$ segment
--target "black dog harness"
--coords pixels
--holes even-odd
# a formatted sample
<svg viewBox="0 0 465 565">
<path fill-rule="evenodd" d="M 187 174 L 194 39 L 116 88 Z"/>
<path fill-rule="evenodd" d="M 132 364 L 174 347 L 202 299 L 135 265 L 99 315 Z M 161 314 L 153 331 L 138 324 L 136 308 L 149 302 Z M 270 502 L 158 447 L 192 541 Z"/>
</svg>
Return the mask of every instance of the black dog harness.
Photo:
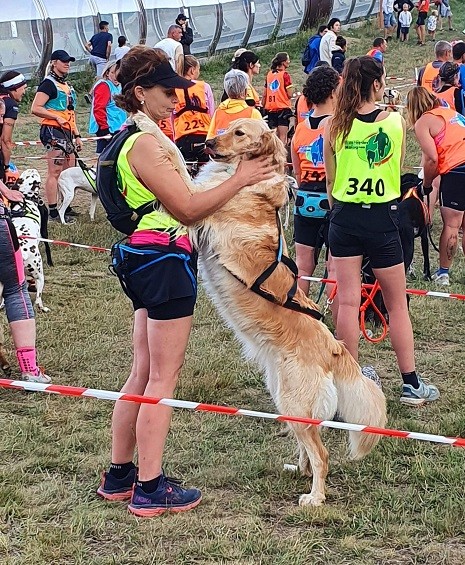
<svg viewBox="0 0 465 565">
<path fill-rule="evenodd" d="M 298 268 L 294 261 L 283 254 L 283 238 L 282 227 L 278 209 L 276 209 L 276 218 L 278 230 L 278 240 L 279 242 L 275 260 L 255 281 L 249 289 L 263 298 L 273 303 L 297 312 L 309 315 L 319 321 L 323 318 L 323 314 L 317 310 L 308 307 L 302 306 L 294 300 L 297 289 Z M 292 272 L 294 281 L 287 295 L 286 301 L 282 303 L 272 294 L 261 288 L 261 286 L 272 274 L 276 269 L 281 262 Z M 247 285 L 244 281 L 223 265 L 226 270 L 247 288 Z"/>
</svg>

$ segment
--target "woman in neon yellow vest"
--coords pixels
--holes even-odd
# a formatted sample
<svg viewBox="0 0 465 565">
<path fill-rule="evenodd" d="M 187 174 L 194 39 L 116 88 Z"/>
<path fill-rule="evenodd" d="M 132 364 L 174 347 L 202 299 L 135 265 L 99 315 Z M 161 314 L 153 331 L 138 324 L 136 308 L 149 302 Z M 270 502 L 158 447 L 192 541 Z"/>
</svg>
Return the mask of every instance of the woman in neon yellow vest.
<svg viewBox="0 0 465 565">
<path fill-rule="evenodd" d="M 144 203 L 157 199 L 163 206 L 143 216 L 136 230 L 125 244 L 114 245 L 114 267 L 126 293 L 132 301 L 135 312 L 133 334 L 134 359 L 131 373 L 123 389 L 126 393 L 172 398 L 184 359 L 192 322 L 192 316 L 196 299 L 196 272 L 191 260 L 192 246 L 185 227 L 202 219 L 220 208 L 244 187 L 272 177 L 271 160 L 266 158 L 243 160 L 230 178 L 213 189 L 192 194 L 186 184 L 189 178 L 185 166 L 179 159 L 177 147 L 158 129 L 157 122 L 169 118 L 178 102 L 175 90 L 190 88 L 194 84 L 174 72 L 164 51 L 137 45 L 122 58 L 118 77 L 123 92 L 117 99 L 118 105 L 129 113 L 138 130 L 125 141 L 117 160 L 117 173 L 123 196 L 131 207 L 136 208 Z M 133 514 L 144 517 L 156 516 L 164 512 L 189 510 L 201 502 L 200 490 L 182 488 L 178 481 L 170 479 L 162 473 L 162 459 L 166 437 L 169 430 L 172 410 L 165 406 L 118 402 L 113 413 L 112 465 L 103 478 L 97 493 L 106 500 L 130 500 L 129 509 Z M 138 479 L 135 487 L 136 469 L 133 460 L 136 443 L 138 450 Z"/>
<path fill-rule="evenodd" d="M 406 298 L 406 283 L 403 256 L 399 233 L 398 199 L 400 195 L 400 174 L 405 152 L 406 125 L 400 114 L 380 110 L 375 104 L 382 99 L 385 87 L 385 75 L 383 65 L 372 57 L 364 56 L 346 61 L 333 118 L 328 122 L 324 139 L 324 155 L 328 195 L 332 208 L 330 219 L 329 242 L 338 284 L 339 306 L 337 321 L 337 336 L 344 341 L 351 354 L 358 360 L 360 288 L 360 274 L 363 256 L 368 257 L 375 275 L 382 287 L 384 300 L 389 314 L 390 336 L 404 384 L 400 402 L 410 405 L 420 405 L 439 398 L 439 391 L 435 386 L 425 384 L 415 370 L 413 333 Z"/>
</svg>

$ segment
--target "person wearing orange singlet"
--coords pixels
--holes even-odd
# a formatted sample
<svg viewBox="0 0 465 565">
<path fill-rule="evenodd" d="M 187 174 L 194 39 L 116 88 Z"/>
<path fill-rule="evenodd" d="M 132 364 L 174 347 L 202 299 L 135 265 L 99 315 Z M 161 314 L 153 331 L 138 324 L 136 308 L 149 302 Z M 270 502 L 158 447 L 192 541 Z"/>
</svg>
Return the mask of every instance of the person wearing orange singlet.
<svg viewBox="0 0 465 565">
<path fill-rule="evenodd" d="M 439 84 L 435 85 L 434 93 L 443 103 L 445 105 L 463 115 L 464 113 L 464 106 L 463 102 L 462 91 L 459 85 L 459 74 L 460 68 L 458 64 L 450 62 L 445 62 L 439 70 Z"/>
<path fill-rule="evenodd" d="M 435 55 L 436 59 L 428 64 L 420 70 L 418 74 L 417 85 L 422 86 L 431 92 L 433 92 L 433 84 L 438 76 L 439 70 L 444 62 L 451 61 L 452 59 L 452 46 L 449 42 L 441 40 L 435 44 Z"/>
<path fill-rule="evenodd" d="M 317 262 L 315 250 L 320 249 L 325 240 L 324 233 L 327 222 L 326 217 L 329 210 L 329 204 L 326 192 L 326 178 L 323 154 L 323 135 L 328 117 L 333 114 L 335 93 L 339 83 L 339 75 L 332 67 L 315 67 L 308 76 L 302 95 L 308 106 L 314 106 L 307 118 L 298 123 L 291 144 L 291 155 L 294 172 L 299 186 L 296 197 L 294 212 L 294 235 L 296 254 L 296 260 L 299 276 L 312 276 Z M 309 284 L 307 280 L 299 279 L 298 286 L 307 294 L 309 289 Z"/>
<path fill-rule="evenodd" d="M 207 135 L 207 140 L 224 133 L 232 121 L 242 118 L 262 119 L 260 112 L 254 107 L 248 105 L 245 99 L 249 81 L 248 75 L 243 71 L 232 69 L 225 75 L 224 82 L 224 88 L 228 97 L 225 101 L 220 104 L 213 115 Z"/>
<path fill-rule="evenodd" d="M 290 64 L 290 60 L 288 54 L 284 52 L 279 52 L 274 58 L 271 63 L 271 68 L 267 75 L 265 83 L 265 89 L 263 101 L 263 107 L 267 112 L 268 120 L 268 124 L 271 129 L 277 129 L 277 134 L 280 140 L 286 145 L 290 119 L 292 117 L 291 100 L 293 92 L 293 87 L 292 80 L 287 70 Z"/>
<path fill-rule="evenodd" d="M 184 59 L 184 77 L 194 83 L 190 88 L 184 90 L 180 89 L 175 90 L 178 100 L 173 114 L 174 130 L 174 140 L 188 164 L 195 163 L 205 163 L 210 159 L 204 150 L 206 138 L 213 114 L 215 109 L 213 93 L 209 83 L 199 80 L 200 70 L 200 63 L 193 55 L 186 55 Z"/>
<path fill-rule="evenodd" d="M 439 201 L 443 225 L 439 246 L 439 268 L 433 276 L 433 280 L 440 285 L 449 286 L 449 271 L 457 248 L 458 238 L 458 232 L 463 222 L 465 209 L 465 118 L 452 109 L 441 106 L 438 98 L 422 87 L 414 87 L 407 95 L 407 110 L 409 122 L 414 128 L 415 135 L 420 145 L 423 155 L 422 159 L 424 171 L 423 189 L 426 194 L 431 192 L 433 179 L 440 175 Z"/>
</svg>

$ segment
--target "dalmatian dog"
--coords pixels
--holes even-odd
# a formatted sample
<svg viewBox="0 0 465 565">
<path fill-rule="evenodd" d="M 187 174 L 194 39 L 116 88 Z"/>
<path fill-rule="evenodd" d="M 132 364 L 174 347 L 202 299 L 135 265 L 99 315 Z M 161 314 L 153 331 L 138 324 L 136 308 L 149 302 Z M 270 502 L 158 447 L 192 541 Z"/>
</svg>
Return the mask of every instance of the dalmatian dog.
<svg viewBox="0 0 465 565">
<path fill-rule="evenodd" d="M 26 275 L 34 279 L 36 290 L 35 305 L 45 313 L 50 309 L 43 305 L 42 298 L 44 283 L 43 263 L 39 248 L 39 240 L 29 238 L 48 238 L 47 230 L 48 210 L 39 196 L 41 181 L 40 175 L 36 169 L 27 169 L 21 174 L 16 187 L 24 196 L 23 202 L 12 204 L 11 209 L 12 220 L 18 236 Z M 53 266 L 49 244 L 45 243 L 48 266 Z M 28 236 L 26 238 L 20 236 Z"/>
<path fill-rule="evenodd" d="M 95 183 L 95 170 L 86 166 L 83 162 L 80 166 L 72 167 L 64 170 L 60 175 L 58 179 L 58 195 L 61 202 L 58 208 L 58 213 L 62 223 L 66 223 L 65 218 L 65 211 L 74 199 L 75 189 L 79 188 L 91 194 L 90 212 L 89 212 L 91 220 L 94 221 L 96 206 L 98 199 Z"/>
</svg>

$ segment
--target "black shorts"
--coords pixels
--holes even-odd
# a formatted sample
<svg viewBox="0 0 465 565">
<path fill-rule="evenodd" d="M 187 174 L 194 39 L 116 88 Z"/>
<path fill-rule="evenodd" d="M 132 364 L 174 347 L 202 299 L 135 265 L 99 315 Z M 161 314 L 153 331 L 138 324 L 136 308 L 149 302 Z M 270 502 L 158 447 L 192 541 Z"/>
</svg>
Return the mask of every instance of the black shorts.
<svg viewBox="0 0 465 565">
<path fill-rule="evenodd" d="M 418 13 L 418 17 L 416 23 L 419 26 L 424 26 L 426 22 L 426 20 L 428 16 L 428 12 L 422 11 Z"/>
<path fill-rule="evenodd" d="M 183 250 L 179 250 L 174 254 L 166 248 L 151 246 L 133 246 L 117 244 L 112 248 L 112 266 L 119 279 L 124 292 L 132 300 L 134 311 L 143 308 L 147 310 L 149 318 L 157 320 L 168 320 L 186 317 L 193 314 L 197 293 L 197 278 L 195 258 Z"/>
<path fill-rule="evenodd" d="M 401 33 L 405 36 L 409 34 L 410 28 L 408 27 L 401 27 L 400 32 L 401 30 Z"/>
<path fill-rule="evenodd" d="M 71 154 L 76 150 L 73 141 L 73 136 L 71 131 L 47 125 L 41 126 L 39 136 L 42 143 L 48 151 L 58 149 L 62 150 L 65 154 Z"/>
<path fill-rule="evenodd" d="M 184 158 L 188 162 L 208 163 L 209 157 L 205 152 L 205 147 L 206 135 L 184 135 L 176 141 L 176 145 L 180 150 Z"/>
<path fill-rule="evenodd" d="M 306 245 L 307 246 L 317 248 L 322 248 L 323 243 L 327 244 L 327 239 L 328 223 L 326 219 L 312 218 L 294 215 L 294 240 L 296 244 Z"/>
<path fill-rule="evenodd" d="M 268 121 L 268 125 L 270 129 L 274 129 L 278 127 L 278 126 L 282 126 L 289 127 L 290 120 L 293 115 L 292 110 L 288 108 L 276 111 L 268 111 L 267 113 Z"/>
<path fill-rule="evenodd" d="M 453 170 L 446 174 L 441 176 L 439 195 L 440 206 L 452 209 L 461 212 L 465 212 L 465 167 L 463 167 L 459 173 L 458 170 Z"/>
<path fill-rule="evenodd" d="M 330 214 L 329 241 L 330 252 L 335 257 L 344 257 L 367 256 L 370 260 L 372 268 L 387 268 L 403 263 L 403 255 L 399 231 L 399 216 L 398 203 L 394 201 L 389 203 L 372 205 L 368 208 L 358 204 L 336 202 Z"/>
</svg>

